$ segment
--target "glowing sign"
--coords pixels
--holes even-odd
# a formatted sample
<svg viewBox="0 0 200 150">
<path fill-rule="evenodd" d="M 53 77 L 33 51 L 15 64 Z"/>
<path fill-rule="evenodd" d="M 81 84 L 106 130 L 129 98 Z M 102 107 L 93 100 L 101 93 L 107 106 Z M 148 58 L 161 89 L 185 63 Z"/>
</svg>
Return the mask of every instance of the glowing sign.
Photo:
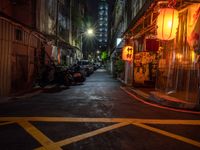
<svg viewBox="0 0 200 150">
<path fill-rule="evenodd" d="M 132 61 L 133 57 L 133 47 L 131 46 L 125 46 L 122 51 L 122 59 L 126 61 Z"/>
</svg>

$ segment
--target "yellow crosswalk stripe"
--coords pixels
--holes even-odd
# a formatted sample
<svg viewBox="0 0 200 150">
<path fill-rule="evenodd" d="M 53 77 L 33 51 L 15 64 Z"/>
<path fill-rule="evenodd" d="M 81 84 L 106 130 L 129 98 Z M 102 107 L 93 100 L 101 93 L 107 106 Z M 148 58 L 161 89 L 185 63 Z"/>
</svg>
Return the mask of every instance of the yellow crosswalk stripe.
<svg viewBox="0 0 200 150">
<path fill-rule="evenodd" d="M 94 136 L 107 132 L 111 130 L 119 128 L 125 126 L 129 125 L 131 123 L 124 122 L 126 123 L 119 123 L 105 127 L 89 132 L 79 135 L 69 138 L 63 140 L 56 143 L 56 145 L 61 147 L 66 145 L 80 141 Z M 34 149 L 37 150 L 43 150 L 41 146 L 40 148 Z"/>
<path fill-rule="evenodd" d="M 62 150 L 59 146 L 55 145 L 55 143 L 46 136 L 40 131 L 30 123 L 26 121 L 21 121 L 17 123 L 22 127 L 33 137 L 47 150 Z"/>
<path fill-rule="evenodd" d="M 125 126 L 129 125 L 131 123 L 126 123 L 126 122 L 124 123 L 120 123 L 108 126 L 109 127 L 100 128 L 102 129 L 97 129 L 97 130 L 86 133 L 70 138 L 60 141 L 56 143 L 57 145 L 62 146 L 67 145 L 72 143 L 77 142 L 81 140 L 83 140 L 90 137 L 96 136 L 96 135 L 104 133 L 111 130 L 119 128 Z"/>
<path fill-rule="evenodd" d="M 178 135 L 172 133 L 159 129 L 146 125 L 138 123 L 133 123 L 133 125 L 149 130 L 153 132 L 155 132 L 166 136 L 180 141 L 190 144 L 195 146 L 200 147 L 200 142 L 194 140 Z"/>
<path fill-rule="evenodd" d="M 98 123 L 102 122 L 107 123 L 105 122 L 111 123 L 128 122 L 138 123 L 149 124 L 166 124 L 183 125 L 200 125 L 200 120 L 189 120 L 171 119 L 147 119 L 129 118 L 82 118 L 64 117 L 0 117 L 0 121 L 2 122 L 3 121 L 9 122 L 26 121 L 51 122 L 100 122 Z"/>
<path fill-rule="evenodd" d="M 0 123 L 0 126 L 11 124 L 15 123 L 16 122 L 8 121 L 10 122 L 6 122 Z"/>
<path fill-rule="evenodd" d="M 199 147 L 200 147 L 200 142 L 191 139 L 178 135 L 162 130 L 146 125 L 147 124 L 160 124 L 169 125 L 167 124 L 174 125 L 200 125 L 200 120 L 187 120 L 165 119 L 149 119 L 127 118 L 86 118 L 66 117 L 0 117 L 0 126 L 9 124 L 13 123 L 17 123 L 22 127 L 33 137 L 39 142 L 41 143 L 42 147 L 37 148 L 36 150 L 61 150 L 62 146 L 66 145 L 86 139 L 109 131 L 115 129 L 131 124 L 163 135 L 183 142 Z M 45 135 L 38 129 L 30 123 L 29 122 L 29 121 L 38 122 L 57 122 L 57 123 L 61 122 L 65 123 L 70 122 L 75 122 L 80 123 L 78 122 L 97 123 L 114 123 L 116 124 L 112 125 L 99 129 L 89 132 L 82 134 L 69 138 L 56 142 L 54 142 Z"/>
</svg>

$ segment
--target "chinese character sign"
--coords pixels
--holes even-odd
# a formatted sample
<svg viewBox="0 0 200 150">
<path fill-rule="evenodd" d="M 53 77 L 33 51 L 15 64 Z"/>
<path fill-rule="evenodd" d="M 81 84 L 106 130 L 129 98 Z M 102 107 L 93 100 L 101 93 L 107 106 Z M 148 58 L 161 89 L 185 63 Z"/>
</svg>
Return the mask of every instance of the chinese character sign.
<svg viewBox="0 0 200 150">
<path fill-rule="evenodd" d="M 126 61 L 132 61 L 133 57 L 133 47 L 131 46 L 126 46 L 123 48 L 122 55 L 122 59 Z"/>
</svg>

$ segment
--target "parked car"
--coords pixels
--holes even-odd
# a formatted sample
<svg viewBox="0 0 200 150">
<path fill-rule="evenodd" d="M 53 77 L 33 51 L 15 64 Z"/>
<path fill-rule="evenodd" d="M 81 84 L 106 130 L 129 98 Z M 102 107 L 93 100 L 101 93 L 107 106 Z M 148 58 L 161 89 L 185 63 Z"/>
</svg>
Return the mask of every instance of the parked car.
<svg viewBox="0 0 200 150">
<path fill-rule="evenodd" d="M 93 64 L 94 70 L 95 70 L 99 69 L 101 65 L 100 62 L 96 62 Z"/>
<path fill-rule="evenodd" d="M 89 60 L 80 60 L 78 63 L 79 66 L 80 64 L 80 67 L 84 69 L 86 73 L 87 77 L 88 76 L 94 72 L 94 68 L 92 64 L 92 63 L 89 62 Z"/>
</svg>

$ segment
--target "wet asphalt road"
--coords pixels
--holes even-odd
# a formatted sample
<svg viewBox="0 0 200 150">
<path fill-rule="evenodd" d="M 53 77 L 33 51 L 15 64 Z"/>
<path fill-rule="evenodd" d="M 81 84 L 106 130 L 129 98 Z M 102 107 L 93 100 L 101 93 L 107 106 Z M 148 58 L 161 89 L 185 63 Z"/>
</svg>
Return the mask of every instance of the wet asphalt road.
<svg viewBox="0 0 200 150">
<path fill-rule="evenodd" d="M 42 136 L 38 133 L 36 137 L 32 136 L 33 131 L 26 132 L 25 130 L 28 129 L 18 122 L 10 123 L 6 125 L 1 125 L 4 121 L 1 122 L 1 118 L 6 117 L 33 117 L 46 117 L 67 118 L 71 117 L 80 119 L 80 121 L 76 122 L 52 121 L 54 122 L 39 120 L 40 121 L 26 120 L 38 130 L 44 134 L 47 138 L 51 140 L 53 144 L 57 143 L 61 149 L 72 150 L 132 150 L 134 149 L 139 150 L 158 149 L 167 150 L 178 149 L 191 150 L 199 149 L 198 144 L 200 144 L 200 125 L 198 124 L 193 125 L 165 124 L 149 124 L 150 127 L 167 131 L 174 134 L 176 136 L 172 137 L 168 134 L 164 135 L 159 131 L 152 131 L 146 127 L 141 127 L 131 124 L 101 133 L 98 133 L 94 136 L 77 140 L 79 137 L 74 137 L 75 141 L 71 140 L 68 144 L 59 145 L 59 141 L 85 133 L 113 125 L 115 122 L 98 122 L 98 118 L 122 118 L 129 119 L 133 118 L 142 119 L 157 119 L 161 120 L 170 119 L 176 119 L 183 120 L 187 119 L 194 120 L 200 120 L 200 115 L 195 115 L 178 112 L 175 112 L 150 106 L 142 103 L 135 100 L 120 89 L 120 83 L 109 75 L 103 70 L 99 70 L 89 77 L 83 85 L 72 86 L 69 88 L 56 88 L 45 90 L 44 92 L 32 97 L 26 97 L 19 99 L 14 99 L 6 103 L 0 104 L 0 149 L 5 150 L 25 150 L 34 149 L 46 145 L 40 141 Z M 175 139 L 177 135 L 190 139 L 185 141 Z M 81 121 L 82 118 L 94 118 L 95 122 L 85 121 Z M 187 141 L 193 140 L 191 143 Z"/>
</svg>

